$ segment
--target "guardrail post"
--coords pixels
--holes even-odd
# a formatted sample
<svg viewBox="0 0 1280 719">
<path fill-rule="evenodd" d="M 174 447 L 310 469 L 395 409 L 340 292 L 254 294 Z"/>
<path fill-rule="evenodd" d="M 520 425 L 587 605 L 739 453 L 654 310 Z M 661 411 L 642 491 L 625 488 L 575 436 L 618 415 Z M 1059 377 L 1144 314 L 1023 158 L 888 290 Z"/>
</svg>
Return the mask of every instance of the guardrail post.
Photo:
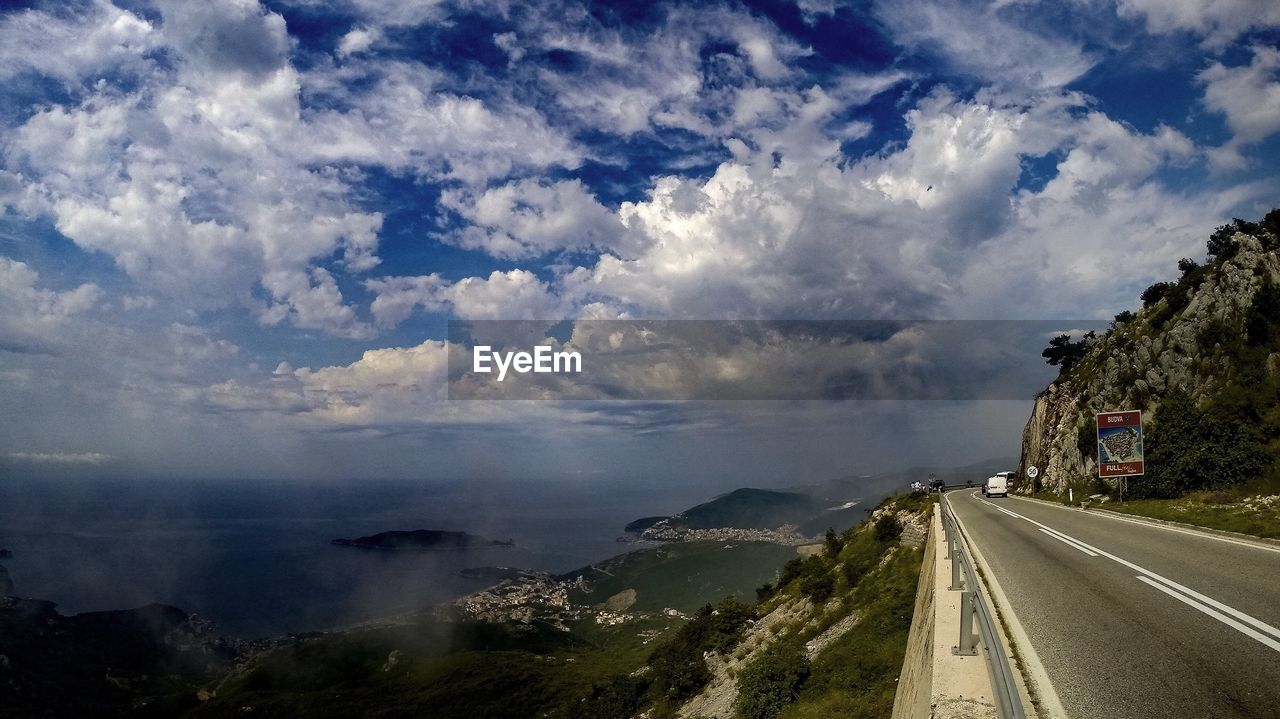
<svg viewBox="0 0 1280 719">
<path fill-rule="evenodd" d="M 953 552 L 950 560 L 951 566 L 951 585 L 948 587 L 949 591 L 958 591 L 963 589 L 963 584 L 961 578 L 961 560 L 958 550 Z"/>
<path fill-rule="evenodd" d="M 974 592 L 970 591 L 963 591 L 961 595 L 960 610 L 960 631 L 959 644 L 953 648 L 953 654 L 959 656 L 976 656 L 976 639 L 972 631 L 972 624 Z"/>
</svg>

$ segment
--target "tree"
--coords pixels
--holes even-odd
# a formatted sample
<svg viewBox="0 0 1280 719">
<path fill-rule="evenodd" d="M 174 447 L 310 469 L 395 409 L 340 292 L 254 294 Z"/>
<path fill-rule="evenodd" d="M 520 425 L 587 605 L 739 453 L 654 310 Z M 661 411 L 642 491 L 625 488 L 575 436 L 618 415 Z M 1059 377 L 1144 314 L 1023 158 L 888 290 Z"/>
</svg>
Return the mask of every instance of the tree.
<svg viewBox="0 0 1280 719">
<path fill-rule="evenodd" d="M 1234 218 L 1231 223 L 1218 227 L 1211 235 L 1207 243 L 1207 250 L 1210 257 L 1216 260 L 1223 260 L 1232 258 L 1239 251 L 1239 243 L 1234 237 L 1238 233 L 1257 235 L 1262 228 L 1258 224 Z"/>
<path fill-rule="evenodd" d="M 1113 326 L 1124 324 L 1126 324 L 1134 320 L 1137 316 L 1132 311 L 1126 310 L 1119 313 L 1114 317 Z"/>
<path fill-rule="evenodd" d="M 1277 249 L 1280 245 L 1280 208 L 1276 208 L 1267 213 L 1259 223 L 1262 230 L 1269 234 L 1269 237 L 1264 238 L 1264 246 L 1271 250 Z"/>
<path fill-rule="evenodd" d="M 1144 308 L 1149 307 L 1159 302 L 1168 292 L 1174 285 L 1169 282 L 1157 282 L 1149 287 L 1141 293 L 1140 298 L 1143 303 Z"/>
<path fill-rule="evenodd" d="M 824 542 L 828 556 L 834 557 L 838 555 L 843 547 L 843 543 L 840 538 L 836 533 L 833 528 L 829 528 L 826 533 L 824 538 Z"/>
<path fill-rule="evenodd" d="M 1194 271 L 1200 267 L 1199 263 L 1192 259 L 1188 258 L 1182 258 L 1178 263 L 1178 269 L 1182 272 L 1184 276 L 1189 273 Z"/>
<path fill-rule="evenodd" d="M 1085 357 L 1088 350 L 1087 341 L 1097 336 L 1092 332 L 1088 332 L 1081 341 L 1073 341 L 1069 335 L 1065 334 L 1059 335 L 1051 339 L 1048 347 L 1042 351 L 1042 355 L 1048 364 L 1060 367 L 1060 376 L 1068 374 L 1075 364 Z"/>
</svg>

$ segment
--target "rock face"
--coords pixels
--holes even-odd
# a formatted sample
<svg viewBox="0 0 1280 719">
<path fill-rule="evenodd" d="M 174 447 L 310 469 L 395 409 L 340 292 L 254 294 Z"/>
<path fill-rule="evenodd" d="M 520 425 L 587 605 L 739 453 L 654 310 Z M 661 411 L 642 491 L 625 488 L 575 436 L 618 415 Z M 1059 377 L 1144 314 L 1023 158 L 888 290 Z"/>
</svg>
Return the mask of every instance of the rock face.
<svg viewBox="0 0 1280 719">
<path fill-rule="evenodd" d="M 1132 321 L 1122 324 L 1092 342 L 1087 354 L 1072 371 L 1038 395 L 1031 416 L 1024 429 L 1018 477 L 1025 478 L 1027 467 L 1036 466 L 1040 473 L 1036 481 L 1020 480 L 1015 490 L 1028 494 L 1039 487 L 1062 493 L 1071 482 L 1093 481 L 1098 469 L 1094 450 L 1095 414 L 1103 411 L 1141 410 L 1146 424 L 1165 393 L 1177 389 L 1185 392 L 1199 402 L 1221 387 L 1234 368 L 1218 343 L 1211 343 L 1216 330 L 1239 333 L 1257 290 L 1268 280 L 1280 285 L 1280 255 L 1266 249 L 1260 238 L 1237 232 L 1238 251 L 1235 256 L 1208 270 L 1201 284 L 1191 292 L 1187 306 L 1159 323 L 1167 299 L 1145 309 Z"/>
</svg>

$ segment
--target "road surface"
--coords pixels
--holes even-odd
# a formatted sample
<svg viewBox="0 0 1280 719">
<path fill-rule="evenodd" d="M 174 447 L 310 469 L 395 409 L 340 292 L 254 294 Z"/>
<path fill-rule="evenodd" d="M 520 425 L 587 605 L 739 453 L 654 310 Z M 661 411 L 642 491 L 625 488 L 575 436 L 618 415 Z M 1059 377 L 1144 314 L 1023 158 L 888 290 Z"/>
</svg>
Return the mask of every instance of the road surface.
<svg viewBox="0 0 1280 719">
<path fill-rule="evenodd" d="M 946 494 L 954 512 L 988 564 L 1037 655 L 1067 715 L 1073 719 L 1280 718 L 1280 547 L 1260 547 L 1195 533 L 1153 526 L 1018 498 L 984 499 L 979 492 L 965 489 Z"/>
</svg>

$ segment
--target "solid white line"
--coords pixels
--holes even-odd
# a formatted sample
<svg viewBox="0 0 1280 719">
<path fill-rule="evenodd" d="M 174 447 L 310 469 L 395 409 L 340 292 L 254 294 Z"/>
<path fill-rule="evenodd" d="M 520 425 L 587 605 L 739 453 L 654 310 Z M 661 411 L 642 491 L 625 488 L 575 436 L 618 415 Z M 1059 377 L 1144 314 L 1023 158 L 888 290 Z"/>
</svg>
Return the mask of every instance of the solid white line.
<svg viewBox="0 0 1280 719">
<path fill-rule="evenodd" d="M 1070 539 L 1048 531 L 1042 528 L 1039 528 L 1040 531 L 1049 536 L 1056 539 L 1081 552 L 1094 557 L 1098 556 L 1097 554 L 1076 543 Z"/>
<path fill-rule="evenodd" d="M 1010 643 L 1017 646 L 1020 656 L 1024 687 L 1033 689 L 1039 702 L 1036 708 L 1039 719 L 1067 719 L 1067 714 L 1057 693 L 1052 681 L 1026 631 L 1013 611 L 1012 606 L 976 542 L 971 541 L 968 531 L 960 517 L 953 510 L 952 515 L 960 530 L 961 540 L 966 542 L 980 570 L 980 581 L 987 586 L 1000 615 L 1004 619 L 1007 626 Z"/>
<path fill-rule="evenodd" d="M 1275 650 L 1280 652 L 1280 642 L 1258 632 L 1211 608 L 1182 595 L 1144 576 L 1136 576 L 1137 579 L 1208 615 Z"/>
<path fill-rule="evenodd" d="M 1147 521 L 1137 518 L 1124 517 L 1113 514 L 1087 512 L 1089 516 L 1099 517 L 1141 526 L 1163 530 L 1237 545 L 1276 553 L 1280 553 L 1280 547 L 1276 546 L 1218 535 L 1193 529 L 1183 528 Z M 1048 502 L 1036 502 L 1036 500 L 1014 496 L 1015 499 L 1030 502 L 1042 503 L 1060 509 L 1067 509 Z"/>
<path fill-rule="evenodd" d="M 1072 540 L 1081 546 L 1150 578 L 1156 580 L 1176 589 L 1244 622 L 1280 639 L 1280 629 L 1200 593 L 1164 576 L 1077 539 L 1023 515 L 998 507 L 1001 511 L 1029 522 L 1036 526 Z M 995 506 L 985 500 L 978 499 L 984 503 Z"/>
</svg>

